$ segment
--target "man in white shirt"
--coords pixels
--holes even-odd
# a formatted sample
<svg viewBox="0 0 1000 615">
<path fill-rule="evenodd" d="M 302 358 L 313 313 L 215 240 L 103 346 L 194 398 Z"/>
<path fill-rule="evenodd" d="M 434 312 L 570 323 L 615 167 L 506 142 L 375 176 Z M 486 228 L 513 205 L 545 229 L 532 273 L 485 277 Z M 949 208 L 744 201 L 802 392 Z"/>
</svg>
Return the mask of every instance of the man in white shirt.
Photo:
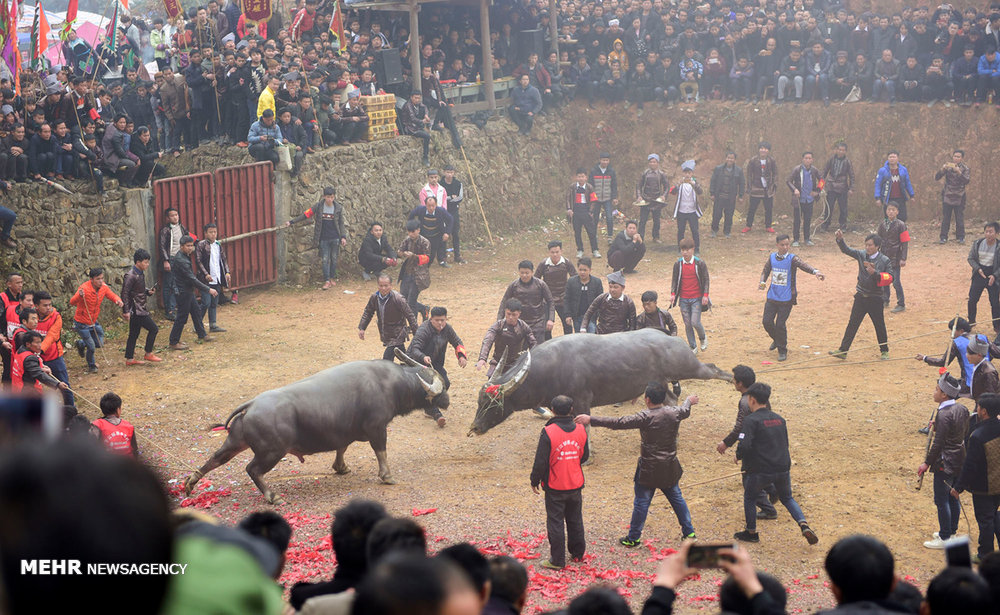
<svg viewBox="0 0 1000 615">
<path fill-rule="evenodd" d="M 994 221 L 986 224 L 984 228 L 984 237 L 973 242 L 967 259 L 972 269 L 972 276 L 968 300 L 968 321 L 974 325 L 978 324 L 987 325 L 986 321 L 977 324 L 977 306 L 984 290 L 986 291 L 990 302 L 992 319 L 991 325 L 997 335 L 995 343 L 1000 342 L 1000 278 L 1000 258 L 997 258 L 998 246 L 997 236 L 1000 231 L 1000 223 Z M 986 328 L 982 325 L 981 330 Z"/>
<path fill-rule="evenodd" d="M 673 216 L 677 221 L 677 231 L 678 251 L 680 251 L 680 243 L 684 238 L 686 224 L 690 227 L 692 238 L 695 244 L 695 254 L 699 253 L 700 243 L 698 221 L 703 214 L 697 199 L 702 193 L 702 189 L 693 176 L 695 165 L 695 160 L 686 160 L 682 166 L 682 178 L 678 184 L 670 189 L 670 195 L 676 198 L 675 207 Z"/>
<path fill-rule="evenodd" d="M 217 309 L 222 290 L 229 287 L 231 278 L 223 246 L 218 240 L 218 226 L 214 223 L 207 223 L 204 228 L 204 234 L 205 238 L 199 241 L 196 246 L 197 273 L 205 284 L 217 291 L 217 295 L 213 296 L 208 293 L 201 293 L 202 314 L 208 313 L 209 321 L 209 331 L 214 332 L 224 332 L 225 329 L 217 325 Z"/>
</svg>

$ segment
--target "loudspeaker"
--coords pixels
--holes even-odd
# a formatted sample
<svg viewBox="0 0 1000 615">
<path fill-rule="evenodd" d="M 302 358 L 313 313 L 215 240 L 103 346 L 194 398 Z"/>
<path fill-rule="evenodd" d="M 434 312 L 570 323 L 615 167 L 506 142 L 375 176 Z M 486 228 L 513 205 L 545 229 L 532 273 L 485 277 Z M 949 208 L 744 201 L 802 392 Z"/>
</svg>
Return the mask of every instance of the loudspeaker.
<svg viewBox="0 0 1000 615">
<path fill-rule="evenodd" d="M 380 87 L 402 83 L 404 80 L 402 69 L 401 58 L 397 49 L 385 49 L 378 52 L 376 56 L 374 69 L 377 82 Z"/>
<path fill-rule="evenodd" d="M 529 55 L 535 52 L 539 57 L 539 63 L 543 59 L 544 41 L 544 32 L 541 28 L 531 30 L 523 30 L 519 32 L 518 39 L 518 64 L 526 63 Z"/>
</svg>

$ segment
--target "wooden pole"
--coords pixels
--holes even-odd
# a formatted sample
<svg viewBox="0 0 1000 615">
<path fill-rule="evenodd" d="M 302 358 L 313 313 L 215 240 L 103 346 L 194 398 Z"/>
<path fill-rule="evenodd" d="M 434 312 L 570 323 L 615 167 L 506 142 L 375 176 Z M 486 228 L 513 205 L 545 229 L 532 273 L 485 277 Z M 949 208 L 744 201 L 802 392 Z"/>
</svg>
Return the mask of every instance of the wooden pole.
<svg viewBox="0 0 1000 615">
<path fill-rule="evenodd" d="M 557 53 L 557 63 L 559 60 L 559 55 L 557 15 L 558 8 L 557 5 L 556 0 L 549 0 L 550 33 L 551 41 L 551 50 L 555 50 Z"/>
<path fill-rule="evenodd" d="M 409 0 L 410 40 L 410 53 L 411 75 L 412 85 L 415 91 L 422 91 L 421 82 L 421 55 L 418 20 L 418 7 L 417 0 Z"/>
<path fill-rule="evenodd" d="M 472 185 L 475 197 L 479 206 L 484 223 L 491 245 L 495 245 L 495 242 L 491 232 L 481 200 L 467 156 L 464 149 L 464 145 L 460 145 L 460 150 L 466 165 L 470 181 Z"/>
<path fill-rule="evenodd" d="M 494 86 L 493 63 L 493 56 L 490 41 L 490 27 L 489 0 L 480 0 L 480 28 L 481 32 L 480 36 L 482 48 L 482 77 L 485 87 L 487 105 L 491 115 L 496 109 L 496 103 Z"/>
</svg>

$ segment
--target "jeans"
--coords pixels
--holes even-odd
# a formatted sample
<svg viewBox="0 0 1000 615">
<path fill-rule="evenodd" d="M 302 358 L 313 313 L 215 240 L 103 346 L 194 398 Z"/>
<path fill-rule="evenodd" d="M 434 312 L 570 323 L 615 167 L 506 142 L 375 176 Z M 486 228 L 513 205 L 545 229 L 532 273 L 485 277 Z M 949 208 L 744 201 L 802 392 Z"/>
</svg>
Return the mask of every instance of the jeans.
<svg viewBox="0 0 1000 615">
<path fill-rule="evenodd" d="M 695 331 L 697 329 L 698 337 L 702 342 L 706 339 L 706 334 L 701 322 L 702 305 L 701 298 L 694 298 L 690 299 L 680 298 L 679 303 L 681 314 L 685 327 L 686 335 L 689 345 L 692 349 L 696 348 Z"/>
<path fill-rule="evenodd" d="M 793 207 L 794 220 L 793 221 L 793 240 L 797 242 L 800 236 L 800 223 L 802 230 L 802 234 L 805 241 L 809 241 L 810 237 L 812 215 L 813 213 L 813 203 L 802 203 L 800 202 L 797 207 Z"/>
<path fill-rule="evenodd" d="M 595 227 L 598 225 L 601 212 L 603 211 L 605 215 L 607 234 L 609 238 L 614 238 L 614 229 L 613 225 L 614 221 L 613 208 L 612 200 L 606 201 L 598 201 L 593 204 L 591 213 Z"/>
<path fill-rule="evenodd" d="M 586 229 L 589 239 L 592 252 L 598 249 L 597 240 L 596 224 L 594 218 L 586 205 L 574 206 L 572 219 L 577 250 L 582 252 L 583 248 L 582 230 Z"/>
<path fill-rule="evenodd" d="M 162 297 L 164 310 L 169 314 L 176 314 L 177 308 L 177 290 L 175 285 L 173 272 L 168 270 L 164 270 L 162 280 L 163 287 L 162 290 Z"/>
<path fill-rule="evenodd" d="M 973 493 L 972 498 L 973 508 L 979 531 L 977 555 L 981 558 L 994 551 L 994 536 L 998 537 L 996 542 L 1000 543 L 1000 516 L 998 509 L 1000 505 L 1000 495 L 981 495 Z"/>
<path fill-rule="evenodd" d="M 429 307 L 419 302 L 418 298 L 421 291 L 417 286 L 415 276 L 409 275 L 401 277 L 399 293 L 406 299 L 407 303 L 415 315 L 420 314 L 425 314 Z"/>
<path fill-rule="evenodd" d="M 828 216 L 821 226 L 825 230 L 829 230 L 833 216 L 834 206 L 838 207 L 839 214 L 838 227 L 842 230 L 846 228 L 847 220 L 847 216 L 848 196 L 847 192 L 840 193 L 834 192 L 828 192 L 827 195 Z"/>
<path fill-rule="evenodd" d="M 804 94 L 806 100 L 812 100 L 817 84 L 817 76 L 808 76 L 805 81 Z M 818 77 L 818 83 L 821 97 L 826 101 L 829 97 L 829 82 L 827 74 L 820 74 Z"/>
<path fill-rule="evenodd" d="M 660 237 L 661 215 L 662 205 L 649 204 L 640 208 L 639 234 L 645 239 L 645 226 L 651 215 L 653 224 L 652 231 L 652 238 L 657 241 Z"/>
<path fill-rule="evenodd" d="M 992 316 L 992 328 L 1000 334 L 1000 281 L 995 281 L 992 286 L 988 286 L 988 279 L 981 276 L 979 270 L 973 271 L 968 300 L 968 316 L 969 322 L 975 324 L 977 321 L 977 311 L 978 303 L 984 290 L 987 292 L 988 298 L 990 303 Z"/>
<path fill-rule="evenodd" d="M 957 532 L 960 516 L 961 503 L 959 499 L 950 495 L 951 487 L 957 477 L 937 470 L 934 474 L 933 487 L 933 500 L 937 509 L 939 526 L 939 535 L 941 540 L 947 540 Z"/>
<path fill-rule="evenodd" d="M 735 211 L 735 197 L 731 198 L 716 198 L 714 202 L 713 208 L 711 228 L 713 232 L 718 232 L 721 221 L 724 219 L 723 231 L 726 236 L 729 236 L 731 232 L 733 216 Z"/>
<path fill-rule="evenodd" d="M 574 323 L 574 332 L 580 332 L 581 327 L 583 320 L 583 315 L 579 316 L 575 316 L 573 319 Z M 592 320 L 588 324 L 586 331 L 588 333 L 596 333 L 596 322 Z"/>
<path fill-rule="evenodd" d="M 873 87 L 873 91 L 872 100 L 875 101 L 879 100 L 883 91 L 885 91 L 890 101 L 894 101 L 895 97 L 895 81 L 890 79 L 890 80 L 883 81 L 880 79 L 875 79 Z"/>
<path fill-rule="evenodd" d="M 336 276 L 337 261 L 340 249 L 340 238 L 333 238 L 335 239 L 320 240 L 319 245 L 324 280 L 333 280 Z"/>
<path fill-rule="evenodd" d="M 882 352 L 888 352 L 887 335 L 884 318 L 884 310 L 882 296 L 871 297 L 855 294 L 849 321 L 839 350 L 844 352 L 848 351 L 865 316 L 869 316 L 872 321 L 880 347 Z"/>
<path fill-rule="evenodd" d="M 685 225 L 690 227 L 692 238 L 695 244 L 695 252 L 697 253 L 700 248 L 700 240 L 698 223 L 699 217 L 697 213 L 692 212 L 690 213 L 678 213 L 676 217 L 677 225 L 677 232 L 678 252 L 680 249 L 680 244 L 684 237 L 685 233 Z"/>
<path fill-rule="evenodd" d="M 217 320 L 217 310 L 222 291 L 222 284 L 209 284 L 209 287 L 217 291 L 218 295 L 214 296 L 207 292 L 202 292 L 200 296 L 200 304 L 202 312 L 202 321 L 204 321 L 204 317 L 207 313 L 210 326 L 216 326 Z"/>
<path fill-rule="evenodd" d="M 773 483 L 764 486 L 757 496 L 756 501 L 756 505 L 760 513 L 770 516 L 776 516 L 777 512 L 770 500 L 770 496 L 777 497 L 777 493 Z M 745 489 L 748 475 L 744 474 L 741 480 Z"/>
<path fill-rule="evenodd" d="M 69 381 L 67 368 L 65 362 L 64 357 L 61 356 L 55 359 L 45 361 L 45 364 L 51 369 L 52 375 L 58 380 L 67 384 L 67 386 L 71 386 Z M 64 404 L 72 406 L 75 405 L 75 398 L 72 392 L 68 390 L 62 391 Z"/>
<path fill-rule="evenodd" d="M 954 213 L 956 240 L 963 241 L 965 237 L 964 212 L 964 205 L 960 206 L 951 206 L 943 204 L 942 209 L 943 215 L 940 234 L 941 240 L 947 240 L 951 223 L 952 216 Z"/>
<path fill-rule="evenodd" d="M 778 473 L 746 473 L 744 483 L 744 510 L 746 521 L 746 529 L 752 532 L 756 531 L 757 499 L 762 490 L 769 484 L 773 483 L 779 499 L 797 523 L 805 522 L 804 514 L 792 495 L 790 473 L 786 471 Z"/>
<path fill-rule="evenodd" d="M 757 197 L 751 196 L 749 199 L 749 209 L 746 221 L 746 228 L 752 228 L 758 206 L 763 202 L 765 217 L 765 225 L 768 229 L 772 227 L 773 197 Z"/>
<path fill-rule="evenodd" d="M 0 224 L 2 224 L 2 228 L 0 228 L 0 240 L 5 240 L 10 237 L 11 231 L 17 217 L 15 212 L 5 207 L 0 206 Z"/>
<path fill-rule="evenodd" d="M 893 273 L 892 288 L 895 289 L 897 302 L 898 306 L 905 306 L 904 292 L 901 283 L 901 270 L 899 258 L 892 258 Z M 888 304 L 891 298 L 890 287 L 886 286 L 882 288 L 883 296 L 883 303 Z"/>
<path fill-rule="evenodd" d="M 634 483 L 634 497 L 633 510 L 627 538 L 631 540 L 637 540 L 641 537 L 651 501 L 657 488 L 641 485 L 638 481 Z M 674 486 L 666 489 L 661 489 L 674 511 L 681 528 L 682 535 L 687 536 L 695 532 L 688 507 L 679 486 L 675 484 Z"/>
<path fill-rule="evenodd" d="M 550 561 L 557 566 L 564 566 L 566 562 L 565 552 L 568 533 L 568 547 L 571 557 L 578 560 L 584 556 L 586 548 L 582 510 L 582 488 L 570 491 L 558 491 L 546 489 L 545 494 L 545 503 L 547 532 L 551 550 Z"/>
<path fill-rule="evenodd" d="M 196 333 L 199 339 L 201 339 L 207 336 L 202 320 L 203 318 L 200 305 L 196 300 L 191 290 L 185 290 L 178 293 L 177 298 L 177 314 L 169 335 L 169 341 L 170 345 L 174 345 L 180 342 L 180 338 L 189 316 L 191 316 Z"/>
<path fill-rule="evenodd" d="M 144 348 L 146 354 L 152 353 L 155 347 L 155 340 L 159 330 L 156 324 L 149 315 L 138 315 L 132 314 L 129 320 L 129 331 L 125 351 L 125 359 L 130 360 L 134 358 L 135 347 L 140 333 L 143 328 L 148 331 Z"/>
<path fill-rule="evenodd" d="M 768 299 L 765 304 L 763 315 L 763 326 L 765 330 L 772 339 L 780 352 L 785 352 L 787 349 L 787 335 L 786 322 L 794 304 L 790 301 L 779 301 Z"/>
<path fill-rule="evenodd" d="M 95 355 L 95 347 L 103 347 L 104 343 L 104 331 L 100 324 L 87 325 L 74 320 L 73 326 L 86 346 L 86 352 L 85 356 L 88 366 L 92 368 L 96 368 Z"/>
</svg>

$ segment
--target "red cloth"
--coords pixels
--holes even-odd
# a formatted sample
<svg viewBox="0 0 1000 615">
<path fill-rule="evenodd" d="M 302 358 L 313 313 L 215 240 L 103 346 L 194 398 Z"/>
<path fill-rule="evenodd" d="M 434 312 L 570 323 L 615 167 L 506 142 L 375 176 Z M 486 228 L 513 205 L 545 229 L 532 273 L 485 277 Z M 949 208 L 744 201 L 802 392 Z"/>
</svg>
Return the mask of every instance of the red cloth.
<svg viewBox="0 0 1000 615">
<path fill-rule="evenodd" d="M 100 431 L 102 443 L 113 452 L 124 455 L 133 456 L 132 443 L 134 428 L 131 424 L 123 420 L 117 425 L 115 425 L 103 418 L 99 418 L 92 423 Z"/>
<path fill-rule="evenodd" d="M 12 390 L 15 393 L 20 393 L 23 389 L 24 359 L 33 353 L 26 350 L 13 355 L 11 368 Z M 35 381 L 34 386 L 38 392 L 43 392 L 43 387 L 41 381 Z"/>
<path fill-rule="evenodd" d="M 549 475 L 547 483 L 548 488 L 561 491 L 567 491 L 581 488 L 584 484 L 584 477 L 581 465 L 581 461 L 586 441 L 586 431 L 582 425 L 577 425 L 573 431 L 568 433 L 556 424 L 551 424 L 544 428 L 551 444 L 549 463 Z"/>
<path fill-rule="evenodd" d="M 696 265 L 693 260 L 690 264 L 683 262 L 681 264 L 681 287 L 680 298 L 687 299 L 701 298 L 702 294 L 696 272 Z"/>
</svg>

